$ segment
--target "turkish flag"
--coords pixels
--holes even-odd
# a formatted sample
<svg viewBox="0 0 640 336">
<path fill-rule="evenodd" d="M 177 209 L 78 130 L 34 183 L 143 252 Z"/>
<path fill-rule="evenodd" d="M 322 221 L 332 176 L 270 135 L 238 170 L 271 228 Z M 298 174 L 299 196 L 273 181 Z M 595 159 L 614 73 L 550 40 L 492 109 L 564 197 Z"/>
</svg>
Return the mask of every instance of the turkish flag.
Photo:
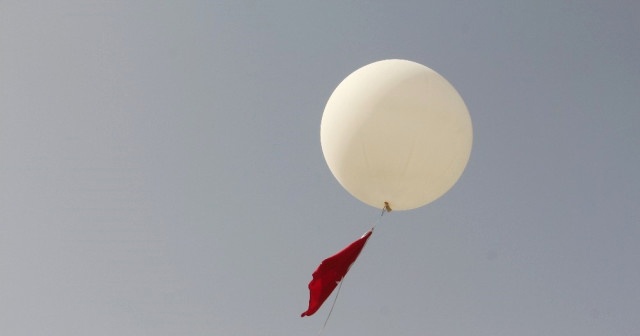
<svg viewBox="0 0 640 336">
<path fill-rule="evenodd" d="M 312 274 L 313 278 L 308 286 L 310 293 L 309 305 L 308 310 L 302 313 L 301 317 L 313 315 L 320 307 L 344 277 L 353 263 L 354 263 L 373 231 L 372 228 L 360 238 L 352 243 L 336 254 L 322 261 L 316 270 Z"/>
</svg>

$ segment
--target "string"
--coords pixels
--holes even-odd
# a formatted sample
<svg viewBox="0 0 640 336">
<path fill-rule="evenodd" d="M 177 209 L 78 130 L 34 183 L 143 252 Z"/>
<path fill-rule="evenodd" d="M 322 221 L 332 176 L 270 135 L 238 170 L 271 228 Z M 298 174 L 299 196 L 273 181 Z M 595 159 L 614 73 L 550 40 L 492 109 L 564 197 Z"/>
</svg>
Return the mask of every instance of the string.
<svg viewBox="0 0 640 336">
<path fill-rule="evenodd" d="M 380 216 L 378 218 L 371 229 L 372 232 L 381 221 L 382 217 L 384 216 L 385 212 L 390 212 L 391 210 L 391 209 L 386 201 L 385 204 L 385 205 L 381 210 Z"/>
<path fill-rule="evenodd" d="M 338 296 L 343 283 L 346 276 L 344 277 L 343 277 L 339 283 L 338 288 L 331 307 L 326 319 L 321 329 L 318 334 L 319 335 L 321 335 L 324 330 L 325 329 L 332 312 L 337 301 Z"/>
<path fill-rule="evenodd" d="M 340 281 L 338 285 L 338 288 L 329 312 L 321 329 L 319 330 L 318 335 L 319 336 L 322 334 L 325 329 L 334 308 L 336 303 L 343 283 L 345 278 L 346 278 L 346 274 Z M 385 212 L 389 212 L 391 211 L 388 205 L 385 201 L 385 205 L 382 209 L 380 216 L 379 215 L 371 230 L 372 232 L 379 223 L 380 223 L 383 216 Z M 366 242 L 365 245 L 366 247 Z M 364 250 L 364 245 L 363 248 Z"/>
</svg>

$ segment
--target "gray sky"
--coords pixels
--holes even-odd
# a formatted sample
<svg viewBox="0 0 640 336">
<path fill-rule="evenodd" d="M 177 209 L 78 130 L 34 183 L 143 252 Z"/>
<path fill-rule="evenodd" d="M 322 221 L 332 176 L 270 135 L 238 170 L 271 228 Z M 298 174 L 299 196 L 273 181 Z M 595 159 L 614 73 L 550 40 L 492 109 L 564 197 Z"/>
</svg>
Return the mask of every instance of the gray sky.
<svg viewBox="0 0 640 336">
<path fill-rule="evenodd" d="M 480 1 L 348 2 L 78 1 L 0 1 L 0 335 L 315 335 L 328 313 L 329 303 L 311 318 L 298 317 L 308 306 L 308 283 L 318 263 L 361 235 L 376 219 L 380 212 L 351 197 L 335 180 L 323 160 L 318 129 L 324 105 L 338 83 L 356 68 L 381 59 L 404 58 L 429 66 L 447 78 L 464 98 L 474 122 L 474 147 L 465 174 L 447 195 L 421 209 L 387 214 L 346 279 L 325 334 L 338 335 L 636 335 L 640 329 L 640 178 L 640 1 Z"/>
</svg>

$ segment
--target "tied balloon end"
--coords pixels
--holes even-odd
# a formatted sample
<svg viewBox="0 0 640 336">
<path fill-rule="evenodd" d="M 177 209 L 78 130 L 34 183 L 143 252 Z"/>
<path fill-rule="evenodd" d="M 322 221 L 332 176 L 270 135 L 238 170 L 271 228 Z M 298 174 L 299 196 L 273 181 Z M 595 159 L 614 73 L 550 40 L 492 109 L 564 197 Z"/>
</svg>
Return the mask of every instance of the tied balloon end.
<svg viewBox="0 0 640 336">
<path fill-rule="evenodd" d="M 384 203 L 383 212 L 391 212 L 392 210 L 392 209 L 389 204 L 390 203 L 385 201 Z"/>
<path fill-rule="evenodd" d="M 391 206 L 390 206 L 389 202 L 385 201 L 380 213 L 380 216 L 379 216 L 377 221 L 376 222 L 373 226 L 371 230 L 373 231 L 377 225 L 379 223 L 386 212 L 391 212 L 392 210 Z"/>
</svg>

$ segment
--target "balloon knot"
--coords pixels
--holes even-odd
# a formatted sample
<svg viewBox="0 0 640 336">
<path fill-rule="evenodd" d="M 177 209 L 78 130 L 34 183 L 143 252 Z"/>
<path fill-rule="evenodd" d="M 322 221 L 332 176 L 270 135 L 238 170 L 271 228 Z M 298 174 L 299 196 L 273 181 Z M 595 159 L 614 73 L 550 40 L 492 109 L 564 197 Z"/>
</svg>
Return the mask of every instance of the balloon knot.
<svg viewBox="0 0 640 336">
<path fill-rule="evenodd" d="M 391 212 L 392 210 L 388 202 L 384 202 L 384 210 L 387 212 Z"/>
</svg>

